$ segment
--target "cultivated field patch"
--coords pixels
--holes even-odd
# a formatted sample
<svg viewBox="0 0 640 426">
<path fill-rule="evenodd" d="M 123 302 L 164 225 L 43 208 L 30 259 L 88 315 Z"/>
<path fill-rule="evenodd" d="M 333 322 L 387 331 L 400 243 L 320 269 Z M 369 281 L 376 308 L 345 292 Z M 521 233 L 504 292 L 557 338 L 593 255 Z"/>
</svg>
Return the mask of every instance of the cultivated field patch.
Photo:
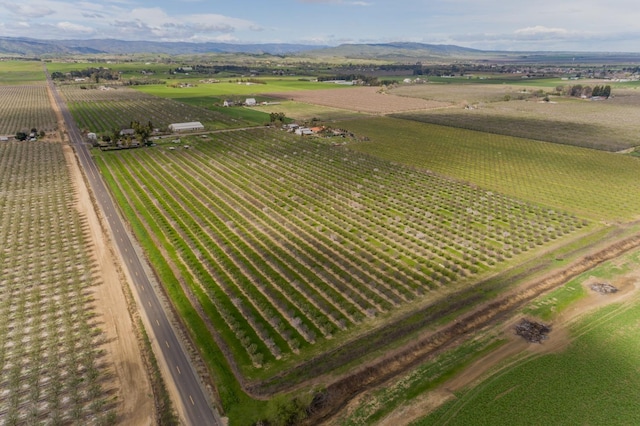
<svg viewBox="0 0 640 426">
<path fill-rule="evenodd" d="M 315 119 L 324 122 L 329 122 L 360 118 L 363 114 L 344 109 L 292 101 L 283 101 L 270 105 L 263 105 L 251 108 L 257 111 L 268 113 L 285 113 L 286 117 L 302 122 L 306 121 L 310 121 Z"/>
<path fill-rule="evenodd" d="M 379 317 L 388 317 L 412 303 L 433 301 L 459 285 L 578 230 L 584 222 L 567 213 L 526 203 L 450 179 L 404 167 L 363 154 L 309 140 L 301 140 L 282 131 L 259 129 L 216 134 L 214 140 L 189 140 L 189 148 L 173 144 L 125 152 L 101 153 L 98 159 L 115 190 L 133 208 L 131 221 L 144 226 L 144 239 L 151 238 L 173 270 L 180 273 L 184 288 L 197 302 L 201 315 L 215 328 L 241 370 L 250 376 L 267 377 L 323 350 L 340 345 L 341 338 L 367 328 Z"/>
<path fill-rule="evenodd" d="M 567 210 L 577 215 L 590 217 L 599 220 L 631 220 L 638 217 L 640 209 L 640 199 L 636 196 L 640 188 L 637 177 L 640 172 L 640 163 L 635 158 L 588 149 L 468 130 L 388 118 L 377 118 L 343 122 L 341 126 L 361 136 L 366 136 L 371 140 L 349 144 L 351 149 L 389 160 L 459 179 L 489 190 L 493 190 L 536 203 Z"/>
<path fill-rule="evenodd" d="M 218 98 L 240 96 L 244 98 L 266 96 L 272 92 L 287 92 L 306 91 L 325 90 L 332 84 L 313 81 L 309 78 L 301 79 L 297 77 L 285 78 L 265 78 L 261 77 L 256 79 L 259 83 L 252 82 L 248 79 L 234 78 L 223 78 L 217 83 L 201 83 L 199 78 L 182 78 L 177 82 L 171 81 L 166 85 L 149 85 L 137 86 L 136 90 L 156 96 L 179 100 L 187 98 L 212 96 Z M 172 83 L 190 83 L 189 87 L 173 87 Z M 343 86 L 339 89 L 348 90 L 352 87 Z"/>
<path fill-rule="evenodd" d="M 528 97 L 531 92 L 538 89 L 524 86 L 520 87 L 504 84 L 480 84 L 470 83 L 456 79 L 449 83 L 432 83 L 422 84 L 400 85 L 388 92 L 394 95 L 422 99 L 430 101 L 443 102 L 463 106 L 469 104 L 487 103 L 503 101 L 506 96 L 515 99 Z"/>
<path fill-rule="evenodd" d="M 104 340 L 92 295 L 92 287 L 97 285 L 96 268 L 88 242 L 88 226 L 75 207 L 75 195 L 61 143 L 9 142 L 0 144 L 0 414 L 4 424 L 108 424 L 116 421 L 115 389 L 110 389 L 112 370 L 103 350 Z"/>
<path fill-rule="evenodd" d="M 359 87 L 346 89 L 330 89 L 310 91 L 269 93 L 270 96 L 306 103 L 344 109 L 362 113 L 381 114 L 397 113 L 404 111 L 425 110 L 449 106 L 450 102 L 434 101 L 393 95 L 380 92 L 378 87 Z"/>
<path fill-rule="evenodd" d="M 423 122 L 486 132 L 578 146 L 608 151 L 619 151 L 639 145 L 640 124 L 634 114 L 629 114 L 631 105 L 640 105 L 640 94 L 636 91 L 628 90 L 613 98 L 597 101 L 574 99 L 551 98 L 551 103 L 539 100 L 499 102 L 480 105 L 472 109 L 459 108 L 433 111 L 427 113 L 398 115 L 398 117 Z"/>
<path fill-rule="evenodd" d="M 43 130 L 48 132 L 53 131 L 56 127 L 56 117 L 54 111 L 52 110 L 46 86 L 32 85 L 18 85 L 4 86 L 0 85 L 0 135 L 14 135 L 18 132 L 24 132 L 29 133 L 32 128 L 36 128 L 39 131 Z"/>
<path fill-rule="evenodd" d="M 218 128 L 237 127 L 247 124 L 237 119 L 203 108 L 186 104 L 170 99 L 160 98 L 121 86 L 114 86 L 106 88 L 92 87 L 83 90 L 80 85 L 61 85 L 60 91 L 66 99 L 68 105 L 78 125 L 82 129 L 93 132 L 110 134 L 114 128 L 120 129 L 129 127 L 132 121 L 138 121 L 144 123 L 151 122 L 155 128 L 165 129 L 170 123 L 200 121 L 209 130 Z"/>
<path fill-rule="evenodd" d="M 46 80 L 42 64 L 40 61 L 10 61 L 0 60 L 0 86 L 5 85 L 45 85 Z"/>
</svg>

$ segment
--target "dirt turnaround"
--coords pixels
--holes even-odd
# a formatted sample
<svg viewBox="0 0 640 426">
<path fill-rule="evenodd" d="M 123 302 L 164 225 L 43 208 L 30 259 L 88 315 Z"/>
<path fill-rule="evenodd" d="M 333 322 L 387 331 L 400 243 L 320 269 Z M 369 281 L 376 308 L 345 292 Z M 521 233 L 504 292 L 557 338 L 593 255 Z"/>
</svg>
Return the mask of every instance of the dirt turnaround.
<svg viewBox="0 0 640 426">
<path fill-rule="evenodd" d="M 89 227 L 89 243 L 93 248 L 93 255 L 97 263 L 97 285 L 92 288 L 95 301 L 96 312 L 100 317 L 101 328 L 106 337 L 106 342 L 103 347 L 107 354 L 108 362 L 114 369 L 111 383 L 104 384 L 106 387 L 115 391 L 117 408 L 118 424 L 135 425 L 155 425 L 156 415 L 152 390 L 140 349 L 136 330 L 130 315 L 126 298 L 123 289 L 127 284 L 121 270 L 117 265 L 109 239 L 106 235 L 96 212 L 73 150 L 69 145 L 62 145 L 73 183 L 77 191 L 77 208 L 82 217 L 86 217 Z M 58 129 L 64 129 L 64 121 L 50 93 L 51 103 L 58 118 Z M 48 137 L 49 141 L 60 143 L 61 137 Z"/>
</svg>

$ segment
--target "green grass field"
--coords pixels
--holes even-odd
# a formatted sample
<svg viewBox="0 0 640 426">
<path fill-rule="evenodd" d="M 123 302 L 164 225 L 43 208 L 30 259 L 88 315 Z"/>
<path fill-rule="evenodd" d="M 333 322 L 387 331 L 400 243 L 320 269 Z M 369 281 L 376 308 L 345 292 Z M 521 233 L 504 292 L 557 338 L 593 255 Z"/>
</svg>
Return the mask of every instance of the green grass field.
<svg viewBox="0 0 640 426">
<path fill-rule="evenodd" d="M 566 210 L 577 215 L 604 221 L 627 221 L 638 217 L 640 209 L 640 199 L 637 195 L 640 187 L 637 177 L 640 172 L 640 162 L 635 158 L 576 147 L 415 122 L 390 118 L 377 118 L 344 122 L 340 124 L 360 136 L 367 136 L 370 140 L 350 143 L 350 149 L 370 154 L 392 161 L 431 171 L 526 200 L 552 207 Z"/>
<path fill-rule="evenodd" d="M 456 394 L 456 398 L 414 425 L 500 425 L 545 424 L 564 425 L 587 424 L 638 424 L 640 420 L 640 407 L 637 403 L 637 391 L 640 387 L 640 375 L 637 369 L 640 349 L 640 329 L 637 325 L 640 314 L 640 303 L 636 294 L 631 293 L 632 303 L 610 305 L 599 309 L 580 320 L 571 327 L 570 332 L 574 339 L 566 351 L 527 358 L 489 377 L 474 388 L 470 388 Z M 636 267 L 640 259 L 640 253 L 636 251 L 624 257 L 622 262 L 609 262 L 576 280 L 583 281 L 589 276 L 595 275 L 606 281 L 613 280 Z"/>
<path fill-rule="evenodd" d="M 177 99 L 208 96 L 216 97 L 235 96 L 239 96 L 254 97 L 274 92 L 281 92 L 305 90 L 313 90 L 343 87 L 346 91 L 351 86 L 343 86 L 326 83 L 310 81 L 306 79 L 301 79 L 297 77 L 262 77 L 256 78 L 266 84 L 251 84 L 247 85 L 246 82 L 238 82 L 236 78 L 224 79 L 217 83 L 199 83 L 199 77 L 195 77 L 188 79 L 181 79 L 177 82 L 190 82 L 196 86 L 181 88 L 171 87 L 173 81 L 168 80 L 166 85 L 150 85 L 137 87 L 138 90 L 157 96 Z"/>
<path fill-rule="evenodd" d="M 45 84 L 45 75 L 43 69 L 42 63 L 38 61 L 0 61 L 0 85 L 14 85 L 37 84 Z"/>
</svg>

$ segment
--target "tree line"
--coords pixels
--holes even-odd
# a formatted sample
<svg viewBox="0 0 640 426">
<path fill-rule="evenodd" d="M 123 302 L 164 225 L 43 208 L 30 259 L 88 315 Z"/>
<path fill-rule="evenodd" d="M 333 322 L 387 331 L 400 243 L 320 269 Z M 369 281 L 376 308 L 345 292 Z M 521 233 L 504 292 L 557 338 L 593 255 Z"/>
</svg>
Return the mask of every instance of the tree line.
<svg viewBox="0 0 640 426">
<path fill-rule="evenodd" d="M 64 80 L 68 78 L 85 78 L 93 80 L 97 83 L 101 80 L 107 80 L 111 81 L 120 79 L 120 72 L 101 67 L 97 68 L 91 67 L 81 70 L 73 70 L 66 73 L 56 71 L 51 73 L 51 78 L 59 80 Z"/>
<path fill-rule="evenodd" d="M 354 84 L 366 86 L 374 86 L 391 85 L 397 82 L 394 80 L 381 80 L 374 76 L 369 76 L 361 74 L 339 74 L 337 75 L 330 75 L 318 76 L 317 79 L 319 81 L 327 81 L 340 80 L 351 81 L 355 82 Z"/>
<path fill-rule="evenodd" d="M 611 85 L 605 85 L 601 86 L 597 85 L 593 87 L 576 84 L 578 85 L 566 86 L 558 86 L 557 91 L 567 96 L 576 97 L 600 97 L 609 98 L 611 95 Z"/>
</svg>

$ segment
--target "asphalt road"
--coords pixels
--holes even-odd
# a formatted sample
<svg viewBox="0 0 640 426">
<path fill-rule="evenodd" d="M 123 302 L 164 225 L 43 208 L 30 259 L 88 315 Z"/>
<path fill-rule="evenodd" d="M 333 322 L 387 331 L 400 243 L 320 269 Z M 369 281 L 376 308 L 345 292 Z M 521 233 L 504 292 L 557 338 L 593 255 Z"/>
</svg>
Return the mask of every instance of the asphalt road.
<svg viewBox="0 0 640 426">
<path fill-rule="evenodd" d="M 151 328 L 147 332 L 151 340 L 155 340 L 161 352 L 155 356 L 163 358 L 180 397 L 184 415 L 183 421 L 190 425 L 199 426 L 224 424 L 216 410 L 212 407 L 206 394 L 202 387 L 188 356 L 176 335 L 169 321 L 158 296 L 147 275 L 142 262 L 135 250 L 129 235 L 97 167 L 90 155 L 86 144 L 67 107 L 47 73 L 48 82 L 65 121 L 71 143 L 75 147 L 81 166 L 84 170 L 95 197 L 110 227 L 118 249 L 134 284 L 132 289 L 137 295 L 138 307 L 146 317 Z"/>
</svg>

